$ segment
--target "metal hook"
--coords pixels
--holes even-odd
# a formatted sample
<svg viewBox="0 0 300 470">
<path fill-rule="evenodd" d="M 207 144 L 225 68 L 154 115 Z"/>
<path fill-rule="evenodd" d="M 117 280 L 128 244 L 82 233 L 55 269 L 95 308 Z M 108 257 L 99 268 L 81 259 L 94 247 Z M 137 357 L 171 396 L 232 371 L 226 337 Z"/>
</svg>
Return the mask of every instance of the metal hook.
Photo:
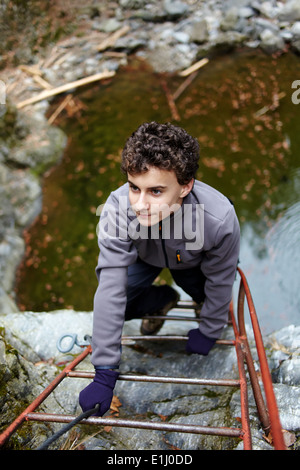
<svg viewBox="0 0 300 470">
<path fill-rule="evenodd" d="M 68 333 L 63 335 L 58 339 L 57 344 L 57 348 L 60 352 L 65 353 L 70 352 L 73 348 L 76 345 L 80 347 L 84 347 L 89 345 L 91 342 L 91 336 L 87 335 L 84 336 L 84 342 L 79 343 L 78 339 L 77 334 L 72 334 Z M 63 348 L 62 343 L 65 338 L 71 338 L 70 342 L 64 347 Z"/>
</svg>

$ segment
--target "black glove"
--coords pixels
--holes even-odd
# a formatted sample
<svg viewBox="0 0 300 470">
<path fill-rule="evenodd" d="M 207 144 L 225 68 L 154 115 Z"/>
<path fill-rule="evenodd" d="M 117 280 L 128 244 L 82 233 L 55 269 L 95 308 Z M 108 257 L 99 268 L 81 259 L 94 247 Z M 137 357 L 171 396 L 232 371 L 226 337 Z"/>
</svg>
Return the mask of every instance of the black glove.
<svg viewBox="0 0 300 470">
<path fill-rule="evenodd" d="M 197 329 L 193 329 L 188 332 L 188 340 L 186 346 L 186 352 L 189 353 L 195 353 L 207 356 L 209 352 L 214 345 L 216 341 L 216 339 L 212 338 L 210 338 L 206 336 L 200 332 L 199 328 L 195 328 Z"/>
<path fill-rule="evenodd" d="M 95 415 L 98 416 L 102 416 L 109 410 L 110 406 L 113 396 L 113 392 L 119 373 L 115 371 L 111 370 L 103 369 L 95 369 L 95 376 L 93 382 L 89 384 L 86 388 L 81 391 L 79 395 L 79 403 L 83 411 L 86 411 L 94 408 L 98 404 L 100 405 L 99 409 Z"/>
</svg>

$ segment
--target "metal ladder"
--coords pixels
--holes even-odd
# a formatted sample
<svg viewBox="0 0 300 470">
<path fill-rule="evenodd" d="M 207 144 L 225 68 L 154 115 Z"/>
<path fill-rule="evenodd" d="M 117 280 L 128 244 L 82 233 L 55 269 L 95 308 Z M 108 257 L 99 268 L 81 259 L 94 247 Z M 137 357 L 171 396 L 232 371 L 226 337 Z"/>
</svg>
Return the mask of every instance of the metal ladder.
<svg viewBox="0 0 300 470">
<path fill-rule="evenodd" d="M 232 301 L 229 313 L 229 322 L 232 326 L 234 334 L 234 340 L 218 340 L 217 344 L 235 347 L 239 376 L 239 380 L 229 379 L 215 379 L 130 375 L 120 374 L 118 380 L 184 384 L 222 386 L 240 388 L 241 413 L 240 422 L 240 427 L 217 427 L 124 419 L 91 416 L 81 421 L 82 424 L 97 425 L 177 432 L 201 434 L 238 438 L 243 441 L 244 450 L 252 450 L 251 430 L 249 419 L 247 369 L 257 409 L 258 416 L 263 430 L 266 436 L 271 435 L 273 445 L 275 450 L 285 450 L 286 446 L 284 440 L 275 396 L 261 333 L 256 312 L 249 287 L 245 275 L 239 267 L 240 282 L 237 303 L 237 320 L 235 316 Z M 70 423 L 76 418 L 76 416 L 40 413 L 35 410 L 52 392 L 63 379 L 67 377 L 93 378 L 94 372 L 76 371 L 76 366 L 86 358 L 91 352 L 90 344 L 68 365 L 62 370 L 50 384 L 4 431 L 0 436 L 0 447 L 4 445 L 13 433 L 26 421 Z M 265 396 L 265 401 L 257 376 L 247 337 L 244 318 L 244 303 L 246 297 L 253 331 Z M 178 340 L 186 341 L 187 336 L 165 336 L 161 335 L 151 336 L 123 336 L 123 339 L 136 341 L 143 340 L 167 341 Z M 178 307 L 188 310 L 194 310 L 194 303 L 188 302 L 178 302 Z M 195 318 L 189 318 L 168 315 L 164 320 L 190 320 L 195 321 Z"/>
</svg>

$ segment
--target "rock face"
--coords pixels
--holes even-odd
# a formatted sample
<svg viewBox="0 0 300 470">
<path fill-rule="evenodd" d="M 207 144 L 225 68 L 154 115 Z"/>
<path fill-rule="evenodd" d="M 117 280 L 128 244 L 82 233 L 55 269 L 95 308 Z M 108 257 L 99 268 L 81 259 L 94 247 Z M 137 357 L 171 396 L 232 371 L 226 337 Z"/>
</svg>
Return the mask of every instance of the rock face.
<svg viewBox="0 0 300 470">
<path fill-rule="evenodd" d="M 3 113 L 0 117 L 0 246 L 0 312 L 19 311 L 14 301 L 13 288 L 16 268 L 19 264 L 24 253 L 25 245 L 23 238 L 23 230 L 31 224 L 42 209 L 42 194 L 40 178 L 44 172 L 58 162 L 62 156 L 67 140 L 63 132 L 58 128 L 52 127 L 47 123 L 42 105 L 25 113 L 17 110 L 12 104 L 7 103 Z"/>
<path fill-rule="evenodd" d="M 40 394 L 45 387 L 46 380 L 51 382 L 57 372 L 56 368 L 37 366 L 25 359 L 0 336 L 0 370 L 1 392 L 0 400 L 1 416 L 1 432 L 9 425 L 12 420 L 12 415 L 16 416 L 22 412 L 36 396 Z M 16 450 L 26 448 L 35 448 L 40 439 L 47 439 L 47 430 L 43 425 L 37 429 L 35 424 L 29 430 L 23 429 L 20 434 L 15 434 L 9 444 L 9 448 Z M 36 440 L 35 436 L 38 436 Z"/>
<path fill-rule="evenodd" d="M 50 382 L 61 369 L 56 364 L 71 358 L 82 350 L 77 346 L 69 353 L 63 354 L 56 349 L 56 342 L 64 333 L 78 334 L 78 341 L 82 342 L 84 335 L 91 333 L 92 312 L 75 312 L 66 310 L 47 313 L 13 313 L 0 316 L 0 322 L 3 328 L 0 344 L 1 383 L 5 383 L 0 398 L 3 410 L 1 417 L 1 432 Z M 239 425 L 240 409 L 240 389 L 225 387 L 119 381 L 115 389 L 117 404 L 110 413 L 128 419 L 147 420 L 169 423 L 235 427 Z M 216 345 L 206 358 L 196 355 L 186 356 L 183 341 L 167 341 L 163 342 L 149 341 L 138 342 L 123 345 L 121 373 L 128 374 L 156 375 L 169 377 L 238 378 L 235 350 L 232 346 Z M 101 427 L 95 437 L 95 428 L 87 429 L 79 425 L 70 437 L 64 436 L 50 448 L 62 448 L 67 441 L 74 446 L 83 440 L 81 446 L 88 450 L 168 450 L 176 448 L 184 450 L 217 449 L 243 449 L 243 443 L 237 439 L 175 432 L 155 431 L 119 427 L 109 428 Z M 300 428 L 300 370 L 298 357 L 300 349 L 300 328 L 292 325 L 266 337 L 264 341 L 274 385 L 282 426 L 287 431 L 288 444 L 292 450 L 300 446 L 297 438 Z M 39 411 L 54 413 L 79 414 L 78 395 L 90 380 L 70 378 L 63 381 L 39 408 Z M 6 443 L 9 448 L 36 448 L 63 425 L 23 424 L 23 427 Z M 273 448 L 263 437 L 252 393 L 249 389 L 249 408 L 254 449 L 268 450 Z M 160 333 L 185 335 L 194 323 L 167 321 Z M 123 335 L 139 335 L 140 320 L 132 320 L 125 323 Z M 82 370 L 93 370 L 89 357 L 77 367 Z M 257 371 L 258 366 L 253 345 L 253 339 L 250 333 L 249 340 Z M 224 338 L 233 338 L 232 330 L 230 326 L 224 330 Z"/>
</svg>

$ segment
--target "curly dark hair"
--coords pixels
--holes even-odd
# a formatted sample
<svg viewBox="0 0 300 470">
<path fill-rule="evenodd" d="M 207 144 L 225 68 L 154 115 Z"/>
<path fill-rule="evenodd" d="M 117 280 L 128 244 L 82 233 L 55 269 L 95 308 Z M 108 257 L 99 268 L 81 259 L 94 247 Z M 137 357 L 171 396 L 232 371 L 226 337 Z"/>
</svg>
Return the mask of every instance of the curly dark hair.
<svg viewBox="0 0 300 470">
<path fill-rule="evenodd" d="M 142 124 L 128 139 L 123 149 L 122 156 L 121 170 L 126 174 L 128 173 L 133 175 L 142 173 L 147 171 L 151 165 L 164 170 L 172 170 L 176 173 L 177 180 L 180 185 L 186 184 L 194 178 L 198 168 L 199 152 L 199 145 L 197 140 L 189 135 L 185 130 L 177 126 L 170 124 L 161 124 L 154 122 Z"/>
</svg>

